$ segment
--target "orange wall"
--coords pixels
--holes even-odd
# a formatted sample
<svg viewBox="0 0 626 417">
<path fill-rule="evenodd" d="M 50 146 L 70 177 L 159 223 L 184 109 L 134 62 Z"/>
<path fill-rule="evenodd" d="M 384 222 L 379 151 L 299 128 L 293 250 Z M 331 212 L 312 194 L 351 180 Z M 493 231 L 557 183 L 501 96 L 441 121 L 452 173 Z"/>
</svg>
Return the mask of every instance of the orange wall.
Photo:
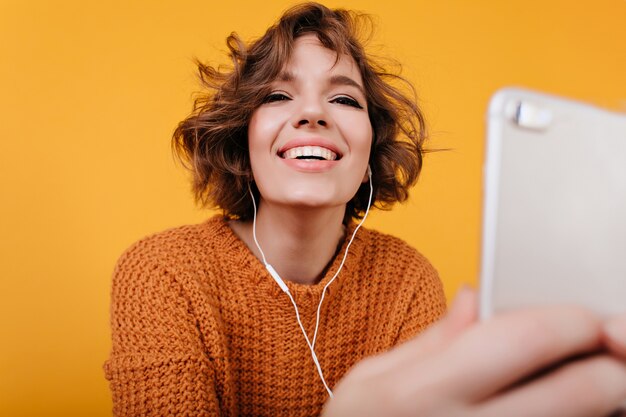
<svg viewBox="0 0 626 417">
<path fill-rule="evenodd" d="M 202 221 L 209 213 L 194 208 L 183 171 L 173 163 L 168 142 L 174 126 L 191 108 L 191 92 L 196 89 L 191 56 L 222 61 L 223 38 L 235 29 L 247 38 L 259 34 L 292 2 L 240 0 L 233 6 L 211 1 L 161 2 L 139 0 L 130 2 L 38 1 L 4 1 L 0 5 L 0 182 L 2 197 L 0 208 L 0 318 L 0 414 L 10 416 L 110 416 L 110 399 L 101 368 L 109 350 L 108 309 L 109 278 L 114 262 L 125 247 L 146 234 L 179 224 Z M 398 235 L 420 249 L 439 268 L 449 297 L 462 282 L 477 283 L 484 120 L 487 99 L 497 88 L 507 85 L 524 86 L 584 100 L 617 110 L 626 110 L 626 3 L 622 0 L 571 1 L 567 0 L 452 1 L 345 1 L 328 5 L 362 9 L 376 16 L 379 23 L 377 42 L 386 46 L 382 51 L 399 59 L 405 66 L 404 74 L 414 81 L 431 124 L 431 147 L 448 147 L 454 150 L 428 155 L 423 176 L 410 202 L 392 212 L 374 215 L 367 225 Z"/>
</svg>

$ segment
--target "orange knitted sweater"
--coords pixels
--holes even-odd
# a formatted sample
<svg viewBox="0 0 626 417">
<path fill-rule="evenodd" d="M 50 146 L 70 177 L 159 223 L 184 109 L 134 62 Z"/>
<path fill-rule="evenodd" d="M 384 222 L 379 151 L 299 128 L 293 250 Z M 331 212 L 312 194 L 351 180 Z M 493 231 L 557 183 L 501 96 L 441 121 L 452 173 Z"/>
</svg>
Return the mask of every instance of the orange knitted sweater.
<svg viewBox="0 0 626 417">
<path fill-rule="evenodd" d="M 105 375 L 110 382 L 115 416 L 318 416 L 327 397 L 295 316 L 293 305 L 267 272 L 262 264 L 236 235 L 220 215 L 199 224 L 175 228 L 143 239 L 131 246 L 119 259 L 113 274 L 111 305 L 112 351 L 104 365 Z M 401 240 L 361 227 L 353 241 L 343 269 L 327 291 L 322 308 L 316 350 L 325 377 L 331 389 L 350 367 L 364 357 L 380 353 L 412 337 L 441 316 L 445 309 L 445 299 L 437 273 L 424 257 Z M 322 289 L 338 268 L 346 246 L 347 239 L 320 282 L 312 286 L 286 282 L 298 306 L 303 324 L 312 338 L 316 312 Z M 352 235 L 353 224 L 346 235 Z"/>
</svg>

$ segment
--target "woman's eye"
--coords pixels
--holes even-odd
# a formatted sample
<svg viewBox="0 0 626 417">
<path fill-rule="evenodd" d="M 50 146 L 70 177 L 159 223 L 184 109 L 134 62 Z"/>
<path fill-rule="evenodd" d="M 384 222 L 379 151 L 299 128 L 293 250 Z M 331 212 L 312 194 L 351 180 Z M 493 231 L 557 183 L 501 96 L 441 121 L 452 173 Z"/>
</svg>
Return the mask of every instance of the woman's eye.
<svg viewBox="0 0 626 417">
<path fill-rule="evenodd" d="M 344 105 L 346 105 L 360 109 L 364 108 L 355 100 L 349 97 L 345 96 L 339 96 L 330 101 L 333 103 L 336 103 Z"/>
<path fill-rule="evenodd" d="M 269 103 L 273 102 L 291 100 L 291 98 L 286 95 L 282 93 L 271 93 L 264 99 L 264 103 Z"/>
</svg>

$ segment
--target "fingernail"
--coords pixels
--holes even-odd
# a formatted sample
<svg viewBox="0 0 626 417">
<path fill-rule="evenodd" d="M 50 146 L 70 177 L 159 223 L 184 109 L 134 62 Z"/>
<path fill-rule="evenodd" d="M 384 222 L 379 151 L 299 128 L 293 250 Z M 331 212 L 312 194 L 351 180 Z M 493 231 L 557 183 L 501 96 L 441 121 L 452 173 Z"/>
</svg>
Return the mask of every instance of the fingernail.
<svg viewBox="0 0 626 417">
<path fill-rule="evenodd" d="M 463 323 L 470 323 L 474 321 L 476 316 L 476 309 L 477 311 L 475 292 L 468 284 L 463 284 L 458 290 L 453 303 L 450 309 L 450 311 L 454 317 L 458 319 Z"/>
<path fill-rule="evenodd" d="M 453 299 L 452 308 L 453 309 L 458 308 L 459 305 L 463 305 L 465 303 L 472 291 L 468 284 L 462 284 L 460 288 L 457 291 Z"/>
<path fill-rule="evenodd" d="M 459 289 L 457 291 L 456 297 L 462 296 L 466 297 L 468 293 L 472 293 L 474 290 L 469 284 L 465 283 L 463 283 Z"/>
</svg>

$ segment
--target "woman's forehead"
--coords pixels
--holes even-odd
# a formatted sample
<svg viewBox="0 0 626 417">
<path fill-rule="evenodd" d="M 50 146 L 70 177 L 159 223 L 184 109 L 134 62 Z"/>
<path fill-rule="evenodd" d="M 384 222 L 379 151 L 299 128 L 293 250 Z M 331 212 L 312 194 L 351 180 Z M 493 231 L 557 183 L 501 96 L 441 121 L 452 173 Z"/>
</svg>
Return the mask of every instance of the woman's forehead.
<svg viewBox="0 0 626 417">
<path fill-rule="evenodd" d="M 340 84 L 353 85 L 363 91 L 363 80 L 358 66 L 354 60 L 350 55 L 342 54 L 323 46 L 315 34 L 308 34 L 297 38 L 294 42 L 293 49 L 289 59 L 285 64 L 275 81 L 296 82 L 305 77 L 311 77 L 323 79 L 333 84 Z"/>
</svg>

